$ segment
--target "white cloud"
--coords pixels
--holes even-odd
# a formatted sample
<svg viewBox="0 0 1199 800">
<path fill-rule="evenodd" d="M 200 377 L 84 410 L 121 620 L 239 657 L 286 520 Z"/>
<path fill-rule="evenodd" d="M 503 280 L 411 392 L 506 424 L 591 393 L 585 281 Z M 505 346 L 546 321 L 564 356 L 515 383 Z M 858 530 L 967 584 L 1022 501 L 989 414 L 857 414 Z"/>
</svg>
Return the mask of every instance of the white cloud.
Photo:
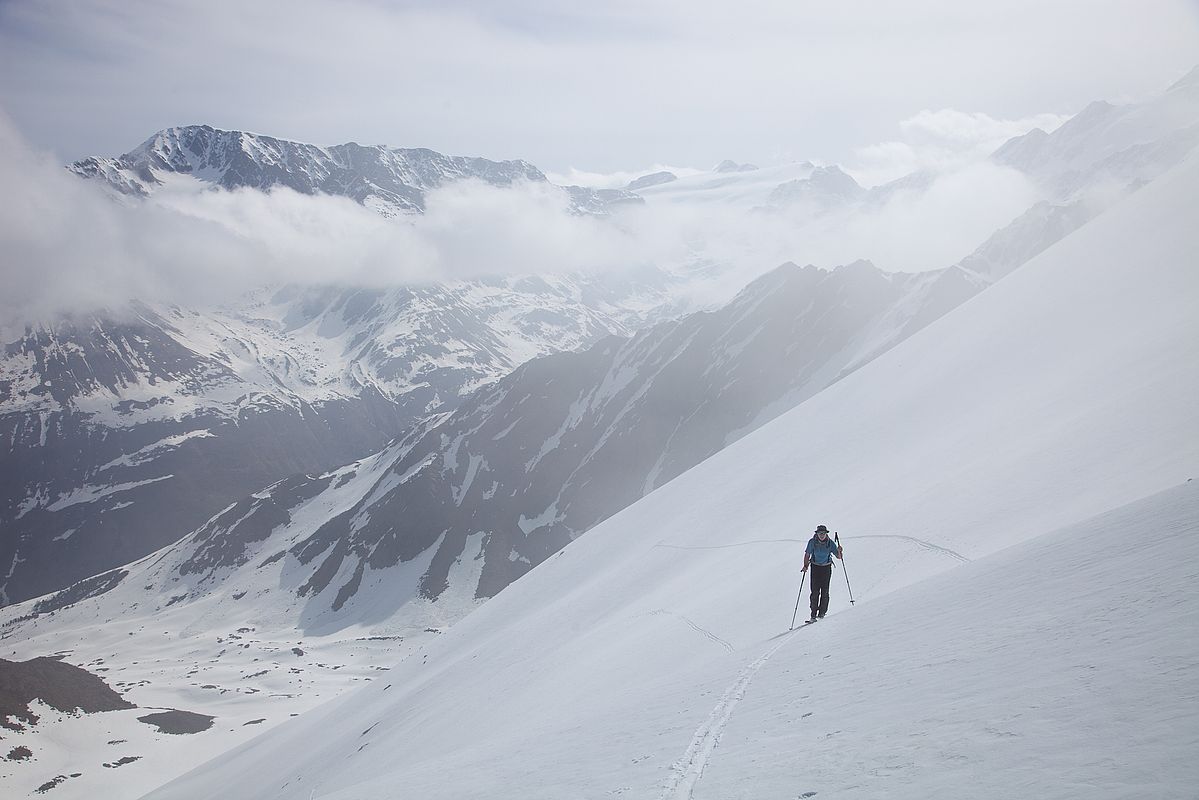
<svg viewBox="0 0 1199 800">
<path fill-rule="evenodd" d="M 572 167 L 560 172 L 547 172 L 546 174 L 550 181 L 560 185 L 575 185 L 596 188 L 623 188 L 635 179 L 653 173 L 666 171 L 682 177 L 700 174 L 706 170 L 700 168 L 671 166 L 663 164 L 657 164 L 638 170 L 620 170 L 609 172 L 601 172 L 585 170 Z"/>
<path fill-rule="evenodd" d="M 1070 117 L 1048 112 L 1013 120 L 997 119 L 981 112 L 967 112 L 951 109 L 942 109 L 937 111 L 924 110 L 900 122 L 901 139 L 883 142 L 857 149 L 848 170 L 866 185 L 876 185 L 919 170 L 942 170 L 958 168 L 987 156 L 1008 140 L 1038 127 L 1049 133 Z"/>
<path fill-rule="evenodd" d="M 1030 183 L 1014 170 L 977 162 L 943 171 L 924 192 L 897 192 L 886 204 L 818 216 L 799 208 L 764 214 L 718 203 L 666 203 L 626 208 L 612 220 L 571 214 L 565 193 L 550 184 L 532 182 L 503 189 L 472 181 L 457 182 L 426 194 L 426 214 L 389 220 L 345 198 L 303 195 L 284 188 L 270 192 L 213 190 L 187 177 L 173 182 L 144 203 L 117 204 L 95 184 L 69 173 L 21 141 L 14 128 L 0 117 L 0 240 L 0 323 L 35 321 L 62 311 L 118 306 L 131 299 L 175 301 L 192 307 L 219 302 L 261 284 L 296 283 L 383 286 L 502 274 L 620 270 L 648 264 L 670 267 L 700 261 L 724 266 L 724 281 L 712 299 L 717 301 L 757 275 L 788 260 L 829 268 L 864 257 L 891 271 L 941 268 L 959 259 L 1038 199 Z M 910 128 L 947 140 L 955 136 L 942 130 L 954 118 L 937 115 Z M 960 134 L 968 149 L 981 136 Z"/>
<path fill-rule="evenodd" d="M 389 220 L 345 198 L 304 195 L 288 189 L 220 191 L 187 178 L 173 182 L 144 203 L 117 203 L 97 185 L 72 175 L 23 143 L 14 128 L 0 116 L 0 183 L 6 188 L 0 204 L 0 321 L 10 324 L 60 312 L 118 306 L 130 299 L 175 301 L 195 305 L 218 302 L 262 283 L 337 283 L 371 286 L 426 282 L 483 275 L 607 269 L 636 257 L 626 232 L 599 220 L 569 213 L 566 193 L 545 183 L 528 183 L 504 189 L 473 181 L 458 182 L 426 194 L 426 214 Z"/>
<path fill-rule="evenodd" d="M 739 265 L 733 276 L 742 282 L 787 260 L 828 268 L 864 258 L 889 271 L 922 271 L 949 266 L 964 257 L 993 233 L 1042 198 L 1039 191 L 1024 175 L 1012 169 L 980 161 L 938 174 L 925 189 L 895 192 L 885 203 L 815 215 L 804 205 L 772 213 L 735 214 L 723 206 L 649 208 L 641 217 L 636 239 L 661 257 L 684 258 L 684 253 L 701 254 L 718 263 Z"/>
</svg>

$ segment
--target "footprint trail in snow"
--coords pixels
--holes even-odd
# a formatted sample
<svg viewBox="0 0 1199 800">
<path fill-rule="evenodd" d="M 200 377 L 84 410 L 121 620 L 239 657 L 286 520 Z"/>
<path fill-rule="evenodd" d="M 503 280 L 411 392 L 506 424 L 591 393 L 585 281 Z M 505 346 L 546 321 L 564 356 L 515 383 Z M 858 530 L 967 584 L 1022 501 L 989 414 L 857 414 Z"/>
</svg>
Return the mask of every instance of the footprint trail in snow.
<svg viewBox="0 0 1199 800">
<path fill-rule="evenodd" d="M 659 800 L 690 800 L 708 762 L 736 706 L 744 697 L 750 683 L 756 674 L 778 650 L 790 640 L 789 634 L 740 671 L 735 681 L 726 690 L 703 724 L 697 729 L 685 753 L 672 765 L 671 774 Z M 787 633 L 792 634 L 804 628 L 800 627 Z"/>
</svg>

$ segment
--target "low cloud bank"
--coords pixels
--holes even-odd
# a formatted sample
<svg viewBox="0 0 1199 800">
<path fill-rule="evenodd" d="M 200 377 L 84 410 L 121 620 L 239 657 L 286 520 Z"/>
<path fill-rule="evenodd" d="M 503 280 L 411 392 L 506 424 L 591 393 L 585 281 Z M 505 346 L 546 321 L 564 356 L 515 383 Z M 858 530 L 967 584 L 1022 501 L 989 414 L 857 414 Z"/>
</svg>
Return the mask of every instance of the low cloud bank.
<svg viewBox="0 0 1199 800">
<path fill-rule="evenodd" d="M 887 203 L 872 208 L 819 213 L 800 206 L 767 212 L 685 203 L 628 208 L 608 219 L 571 214 L 565 193 L 550 184 L 530 183 L 503 189 L 467 180 L 427 193 L 425 215 L 388 220 L 346 198 L 303 195 L 287 189 L 218 191 L 186 178 L 169 184 L 145 202 L 116 202 L 102 186 L 79 178 L 25 144 L 13 125 L 0 116 L 0 180 L 7 189 L 0 205 L 0 327 L 4 332 L 63 313 L 119 307 L 131 300 L 178 302 L 191 307 L 219 303 L 258 285 L 280 283 L 386 286 L 496 275 L 627 270 L 649 265 L 672 268 L 698 262 L 722 266 L 728 292 L 786 260 L 829 267 L 865 257 L 890 270 L 919 270 L 943 267 L 959 259 L 1038 199 L 1032 185 L 1015 171 L 979 162 L 941 175 L 926 190 L 896 193 Z"/>
<path fill-rule="evenodd" d="M 1011 138 L 1022 135 L 1037 127 L 1050 133 L 1068 119 L 1069 115 L 1043 113 L 1020 119 L 997 119 L 981 112 L 965 112 L 954 109 L 942 109 L 937 111 L 925 110 L 899 122 L 900 138 L 858 149 L 854 155 L 854 165 L 850 170 L 864 185 L 877 185 L 919 170 L 933 170 L 944 171 L 958 169 L 983 159 Z"/>
</svg>

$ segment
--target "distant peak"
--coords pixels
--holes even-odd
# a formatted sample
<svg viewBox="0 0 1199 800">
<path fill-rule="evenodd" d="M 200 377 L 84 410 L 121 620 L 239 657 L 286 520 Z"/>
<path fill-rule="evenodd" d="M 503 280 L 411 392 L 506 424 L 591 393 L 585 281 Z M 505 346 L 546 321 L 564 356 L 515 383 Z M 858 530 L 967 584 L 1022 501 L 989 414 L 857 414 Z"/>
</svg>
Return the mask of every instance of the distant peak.
<svg viewBox="0 0 1199 800">
<path fill-rule="evenodd" d="M 843 176 L 850 177 L 837 164 L 823 166 L 814 166 L 811 177 L 824 176 Z"/>
<path fill-rule="evenodd" d="M 1095 100 L 1090 103 L 1080 112 L 1078 116 L 1098 114 L 1103 113 L 1116 107 L 1108 101 L 1102 100 Z"/>
<path fill-rule="evenodd" d="M 630 191 L 647 188 L 653 186 L 671 182 L 677 180 L 677 175 L 669 171 L 659 171 L 641 176 L 630 182 L 625 188 Z"/>
<path fill-rule="evenodd" d="M 727 159 L 714 166 L 714 172 L 721 173 L 743 172 L 759 170 L 758 166 L 750 163 L 740 164 L 732 160 Z"/>
<path fill-rule="evenodd" d="M 820 166 L 814 168 L 811 174 L 806 180 L 814 186 L 818 186 L 826 190 L 848 195 L 854 195 L 862 191 L 862 187 L 847 173 L 838 166 L 834 165 Z"/>
</svg>

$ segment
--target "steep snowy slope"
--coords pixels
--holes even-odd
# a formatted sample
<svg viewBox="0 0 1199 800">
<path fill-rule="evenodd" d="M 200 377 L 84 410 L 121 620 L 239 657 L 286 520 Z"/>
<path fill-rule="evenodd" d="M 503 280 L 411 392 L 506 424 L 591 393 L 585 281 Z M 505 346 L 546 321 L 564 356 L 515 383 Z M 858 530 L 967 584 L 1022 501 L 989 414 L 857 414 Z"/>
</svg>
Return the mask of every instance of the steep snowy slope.
<svg viewBox="0 0 1199 800">
<path fill-rule="evenodd" d="M 1191 756 L 1199 745 L 1199 639 L 1192 635 L 1199 612 L 1199 480 L 1190 482 L 895 593 L 803 634 L 760 665 L 725 728 L 711 731 L 720 746 L 680 769 L 679 789 L 693 784 L 695 800 L 734 797 L 747 786 L 761 798 L 790 798 L 810 791 L 846 798 L 898 797 L 1056 798 L 1186 797 L 1199 783 L 1199 766 Z M 1124 550 L 1131 538 L 1137 541 L 1137 557 L 1152 568 L 1142 572 L 1110 554 Z"/>
<path fill-rule="evenodd" d="M 702 797 L 704 765 L 718 773 L 720 734 L 771 659 L 834 626 L 854 627 L 858 609 L 783 638 L 793 603 L 800 544 L 816 521 L 843 531 L 866 632 L 880 630 L 870 604 L 895 605 L 897 623 L 932 618 L 931 596 L 916 594 L 912 607 L 884 593 L 1181 483 L 1199 470 L 1199 416 L 1192 399 L 1199 391 L 1196 249 L 1191 200 L 1199 184 L 1199 165 L 1190 162 L 1055 245 L 1009 277 L 863 368 L 613 517 L 455 626 L 440 641 L 394 667 L 386 682 L 337 700 L 152 794 L 155 798 L 216 796 L 235 785 L 248 796 L 358 798 L 403 791 L 422 797 L 472 797 L 503 791 L 527 797 L 597 796 Z M 1110 519 L 1062 540 L 1077 550 L 1093 533 L 1101 568 L 1039 590 L 1021 604 L 1017 582 L 998 607 L 971 589 L 1020 581 L 1022 558 L 1002 559 L 949 587 L 981 614 L 952 616 L 976 638 L 1002 614 L 1029 610 L 1038 653 L 1088 610 L 1112 606 L 1064 601 L 1100 581 L 1142 567 L 1135 559 L 1117 562 Z M 1111 713 L 1143 734 L 1138 745 L 1174 797 L 1193 787 L 1193 767 L 1152 745 L 1163 740 L 1160 713 L 1175 708 L 1184 746 L 1194 742 L 1193 646 L 1177 645 L 1174 612 L 1141 618 L 1139 635 L 1152 652 L 1183 656 L 1181 664 L 1150 660 L 1156 694 L 1135 688 L 1104 699 Z M 871 737 L 854 735 L 838 759 L 855 773 L 839 775 L 846 786 L 900 767 L 913 797 L 939 786 L 936 768 L 953 755 L 914 746 L 900 764 Z M 1015 760 L 1056 744 L 1073 753 L 1084 749 L 1091 735 L 1068 705 L 1037 711 L 1039 722 Z M 1023 685 L 995 677 L 1011 644 L 1003 628 L 962 658 L 985 658 L 984 702 L 1020 695 Z M 1098 687 L 1137 681 L 1126 660 L 1103 659 L 1103 642 L 1073 642 L 1067 652 L 1095 666 Z M 775 722 L 756 733 L 752 760 L 794 758 L 793 728 Z M 1142 507 L 1190 533 L 1195 501 L 1175 495 Z M 826 653 L 792 657 L 799 673 L 780 703 L 801 702 L 819 691 L 806 681 Z M 1185 568 L 1159 573 L 1187 616 L 1197 613 Z M 1027 764 L 1043 796 L 1078 796 L 1041 762 Z M 975 767 L 992 788 L 1011 757 L 988 754 Z M 885 669 L 896 662 L 893 637 L 880 637 L 879 650 L 858 650 Z M 939 737 L 969 735 L 957 716 L 936 730 Z M 1029 696 L 1052 694 L 1062 675 L 1053 671 Z M 1183 558 L 1194 551 L 1192 537 L 1168 540 Z M 1109 772 L 1096 773 L 1099 788 L 1116 797 Z M 833 735 L 844 727 L 823 718 L 812 721 Z M 1153 530 L 1146 525 L 1128 532 L 1136 541 Z M 847 608 L 837 583 L 834 611 Z M 785 797 L 816 789 L 791 784 Z M 994 731 L 1012 730 L 1013 720 L 1002 718 Z M 866 720 L 871 708 L 851 705 Z"/>
</svg>

